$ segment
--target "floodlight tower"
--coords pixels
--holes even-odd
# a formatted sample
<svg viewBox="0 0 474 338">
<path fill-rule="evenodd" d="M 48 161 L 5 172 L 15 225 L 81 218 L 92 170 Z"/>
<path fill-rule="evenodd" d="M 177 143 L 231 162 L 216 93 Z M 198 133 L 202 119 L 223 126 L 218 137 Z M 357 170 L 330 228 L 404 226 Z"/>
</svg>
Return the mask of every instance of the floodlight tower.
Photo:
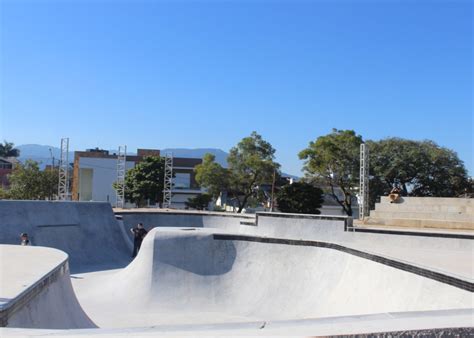
<svg viewBox="0 0 474 338">
<path fill-rule="evenodd" d="M 359 219 L 362 220 L 367 216 L 369 216 L 369 150 L 366 144 L 363 142 L 360 146 L 360 182 L 359 197 L 360 195 L 359 202 Z"/>
<path fill-rule="evenodd" d="M 58 200 L 63 200 L 61 201 L 69 200 L 69 162 L 68 158 L 69 148 L 69 138 L 61 138 L 61 145 L 60 149 L 61 153 L 60 155 L 59 170 L 58 196 Z"/>
<path fill-rule="evenodd" d="M 165 164 L 164 179 L 163 202 L 163 207 L 168 208 L 170 208 L 171 204 L 172 195 L 173 179 L 173 154 L 171 153 L 166 153 L 165 156 Z"/>
<path fill-rule="evenodd" d="M 117 170 L 116 193 L 116 208 L 124 208 L 125 204 L 125 186 L 126 164 L 126 151 L 127 147 L 126 146 L 119 146 L 118 150 L 117 159 Z"/>
</svg>

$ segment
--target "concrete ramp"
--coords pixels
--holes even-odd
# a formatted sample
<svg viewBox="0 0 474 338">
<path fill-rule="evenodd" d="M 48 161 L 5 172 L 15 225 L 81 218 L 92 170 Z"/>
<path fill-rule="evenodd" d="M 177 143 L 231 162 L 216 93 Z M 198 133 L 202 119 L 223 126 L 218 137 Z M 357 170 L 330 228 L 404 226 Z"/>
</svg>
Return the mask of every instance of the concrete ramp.
<svg viewBox="0 0 474 338">
<path fill-rule="evenodd" d="M 20 244 L 20 233 L 27 232 L 33 245 L 50 247 L 65 251 L 70 257 L 71 272 L 81 272 L 111 269 L 123 267 L 129 263 L 131 254 L 126 244 L 126 240 L 119 228 L 111 207 L 109 203 L 89 202 L 7 201 L 0 201 L 0 244 Z"/>
<path fill-rule="evenodd" d="M 101 278 L 94 290 L 80 296 L 81 304 L 93 314 L 97 324 L 102 327 L 118 327 L 126 324 L 117 318 L 128 318 L 127 326 L 169 324 L 181 324 L 256 321 L 287 320 L 409 311 L 422 311 L 473 308 L 474 301 L 472 292 L 359 256 L 325 247 L 282 244 L 234 239 L 228 241 L 224 235 L 214 235 L 212 228 L 186 229 L 156 228 L 149 233 L 137 258 L 128 267 L 117 273 Z M 113 308 L 115 319 L 109 316 Z"/>
<path fill-rule="evenodd" d="M 9 245 L 0 245 L 0 326 L 8 327 L 56 329 L 95 328 L 95 325 L 84 312 L 77 300 L 72 287 L 68 268 L 67 255 L 63 252 L 54 249 L 41 247 L 25 247 Z"/>
</svg>

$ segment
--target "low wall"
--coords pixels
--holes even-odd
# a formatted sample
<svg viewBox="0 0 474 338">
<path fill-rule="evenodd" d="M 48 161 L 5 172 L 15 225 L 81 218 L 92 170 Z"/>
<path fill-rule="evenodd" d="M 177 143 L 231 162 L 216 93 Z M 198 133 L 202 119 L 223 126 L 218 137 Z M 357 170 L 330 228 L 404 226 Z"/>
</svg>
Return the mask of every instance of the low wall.
<svg viewBox="0 0 474 338">
<path fill-rule="evenodd" d="M 128 228 L 136 226 L 137 223 L 142 222 L 147 229 L 158 227 L 180 227 L 213 228 L 227 230 L 231 232 L 256 235 L 296 239 L 312 239 L 331 238 L 336 237 L 344 232 L 347 227 L 352 225 L 352 218 L 342 216 L 320 215 L 313 215 L 263 212 L 253 215 L 209 212 L 169 211 L 147 211 L 131 210 L 129 211 L 116 211 L 116 215 L 120 216 L 126 229 L 127 233 L 131 234 Z"/>
</svg>

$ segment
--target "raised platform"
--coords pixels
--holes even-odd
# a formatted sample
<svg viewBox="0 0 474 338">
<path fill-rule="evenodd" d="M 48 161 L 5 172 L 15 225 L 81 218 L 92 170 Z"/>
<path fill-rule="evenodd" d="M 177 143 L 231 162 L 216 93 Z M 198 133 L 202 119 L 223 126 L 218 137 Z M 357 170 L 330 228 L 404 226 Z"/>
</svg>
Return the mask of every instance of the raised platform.
<svg viewBox="0 0 474 338">
<path fill-rule="evenodd" d="M 370 216 L 358 224 L 362 225 L 382 227 L 384 226 L 391 227 L 426 228 L 442 229 L 465 230 L 474 230 L 474 200 L 465 198 L 445 198 L 423 197 L 404 197 L 394 203 L 390 203 L 389 197 L 382 197 L 381 202 L 376 204 L 375 210 L 370 212 Z"/>
<path fill-rule="evenodd" d="M 0 245 L 0 327 L 49 328 L 59 329 L 64 328 L 91 328 L 96 327 L 83 311 L 76 298 L 70 280 L 68 264 L 68 256 L 63 252 L 52 248 L 6 245 Z"/>
</svg>

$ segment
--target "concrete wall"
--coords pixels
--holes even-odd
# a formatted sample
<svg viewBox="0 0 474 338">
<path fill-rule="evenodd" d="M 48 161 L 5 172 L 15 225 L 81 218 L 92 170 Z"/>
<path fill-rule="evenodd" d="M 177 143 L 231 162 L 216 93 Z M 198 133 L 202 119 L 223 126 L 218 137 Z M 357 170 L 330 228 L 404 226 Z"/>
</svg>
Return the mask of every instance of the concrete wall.
<svg viewBox="0 0 474 338">
<path fill-rule="evenodd" d="M 79 160 L 79 165 L 80 169 L 92 169 L 92 183 L 91 181 L 92 189 L 92 201 L 100 201 L 109 202 L 114 206 L 116 202 L 116 193 L 112 186 L 117 178 L 117 159 L 95 158 L 81 157 Z M 136 163 L 132 161 L 126 161 L 126 170 L 132 169 Z M 79 190 L 79 197 L 81 201 L 85 201 L 83 193 Z M 79 188 L 81 187 L 81 182 L 79 182 Z M 85 195 L 86 199 L 88 197 L 86 193 Z M 78 178 L 81 179 L 81 174 Z"/>
<path fill-rule="evenodd" d="M 70 264 L 72 272 L 123 267 L 130 261 L 130 253 L 109 203 L 96 202 L 4 201 L 0 201 L 0 244 L 20 244 L 20 233 L 25 232 L 29 234 L 32 244 L 38 246 L 44 246 L 56 248 L 66 252 L 70 257 Z"/>
<path fill-rule="evenodd" d="M 231 232 L 264 236 L 298 239 L 304 238 L 309 239 L 320 239 L 324 238 L 328 239 L 343 235 L 346 223 L 352 219 L 342 216 L 320 215 L 285 214 L 281 213 L 258 213 L 254 215 L 208 212 L 196 212 L 176 211 L 172 212 L 160 211 L 153 212 L 147 211 L 126 211 L 115 213 L 122 217 L 124 225 L 127 230 L 141 221 L 146 228 L 150 229 L 154 227 L 187 227 L 223 229 Z"/>
</svg>

